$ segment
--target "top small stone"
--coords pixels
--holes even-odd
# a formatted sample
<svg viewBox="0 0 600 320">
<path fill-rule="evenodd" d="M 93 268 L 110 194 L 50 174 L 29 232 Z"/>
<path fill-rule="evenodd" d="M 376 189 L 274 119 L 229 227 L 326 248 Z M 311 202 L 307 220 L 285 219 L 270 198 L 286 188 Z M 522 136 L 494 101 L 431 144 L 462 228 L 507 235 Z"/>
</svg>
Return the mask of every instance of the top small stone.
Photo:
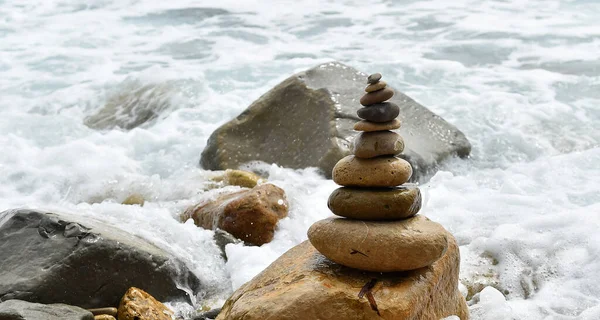
<svg viewBox="0 0 600 320">
<path fill-rule="evenodd" d="M 369 75 L 367 80 L 368 84 L 374 84 L 378 82 L 382 77 L 383 76 L 379 73 L 375 73 L 370 75 Z"/>
</svg>

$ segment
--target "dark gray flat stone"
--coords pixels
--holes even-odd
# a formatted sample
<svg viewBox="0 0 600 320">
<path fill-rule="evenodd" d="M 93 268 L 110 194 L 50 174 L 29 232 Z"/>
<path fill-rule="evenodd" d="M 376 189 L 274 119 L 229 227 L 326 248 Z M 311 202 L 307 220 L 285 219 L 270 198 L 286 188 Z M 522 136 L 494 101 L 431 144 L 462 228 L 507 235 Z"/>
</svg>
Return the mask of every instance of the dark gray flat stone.
<svg viewBox="0 0 600 320">
<path fill-rule="evenodd" d="M 24 209 L 4 211 L 0 213 L 0 301 L 15 299 L 43 303 L 62 303 L 87 308 L 112 306 L 116 307 L 126 290 L 133 286 L 141 288 L 161 301 L 172 300 L 189 300 L 188 295 L 183 289 L 198 293 L 201 285 L 200 280 L 179 261 L 170 256 L 167 252 L 140 238 L 95 220 L 62 213 L 53 213 Z"/>
<path fill-rule="evenodd" d="M 46 304 L 32 303 L 20 300 L 9 300 L 4 302 L 0 303 L 0 320 L 93 320 L 94 318 L 93 313 L 81 308 L 64 304 Z"/>
</svg>

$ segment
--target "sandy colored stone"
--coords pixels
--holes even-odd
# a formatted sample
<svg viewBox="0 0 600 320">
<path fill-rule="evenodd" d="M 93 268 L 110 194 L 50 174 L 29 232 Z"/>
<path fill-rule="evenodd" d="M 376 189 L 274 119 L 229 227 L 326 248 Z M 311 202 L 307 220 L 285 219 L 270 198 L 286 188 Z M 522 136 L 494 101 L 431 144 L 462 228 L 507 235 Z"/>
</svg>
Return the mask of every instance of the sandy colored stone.
<svg viewBox="0 0 600 320">
<path fill-rule="evenodd" d="M 118 320 L 172 320 L 173 312 L 164 305 L 149 294 L 139 288 L 131 287 L 125 294 L 121 300 L 118 310 Z"/>
<path fill-rule="evenodd" d="M 401 122 L 397 119 L 384 123 L 376 123 L 363 120 L 355 123 L 353 129 L 356 131 L 371 132 L 378 131 L 393 130 L 401 128 Z"/>
<path fill-rule="evenodd" d="M 371 158 L 384 155 L 399 155 L 404 149 L 404 139 L 398 134 L 391 131 L 379 131 L 375 132 L 362 132 L 357 135 L 354 141 L 353 152 L 354 155 L 359 158 Z"/>
<path fill-rule="evenodd" d="M 116 318 L 114 316 L 106 314 L 100 314 L 102 315 L 98 315 L 94 316 L 94 320 L 116 320 Z"/>
<path fill-rule="evenodd" d="M 398 273 L 373 273 L 348 268 L 334 263 L 324 257 L 307 241 L 289 250 L 261 273 L 240 288 L 227 300 L 216 320 L 264 320 L 268 319 L 287 320 L 366 320 L 371 319 L 394 320 L 438 320 L 455 314 L 462 320 L 469 320 L 468 309 L 464 299 L 457 288 L 460 258 L 456 242 L 452 236 L 448 235 L 449 245 L 445 255 L 431 266 L 417 270 Z M 380 315 L 372 309 L 366 297 L 359 298 L 359 293 L 363 287 L 374 279 L 374 285 L 371 291 Z"/>
<path fill-rule="evenodd" d="M 265 181 L 255 173 L 242 170 L 227 169 L 223 174 L 212 179 L 214 181 L 221 181 L 227 185 L 239 186 L 247 188 L 252 188 L 261 183 Z"/>
<path fill-rule="evenodd" d="M 344 187 L 336 189 L 330 196 L 328 200 L 328 207 L 336 215 L 354 219 L 367 220 L 395 220 L 408 218 L 418 213 L 421 207 L 422 199 L 419 188 L 412 186 L 411 187 L 389 188 L 354 188 Z"/>
<path fill-rule="evenodd" d="M 364 106 L 368 106 L 373 104 L 380 103 L 392 98 L 394 94 L 394 91 L 390 88 L 384 88 L 384 89 L 370 93 L 367 93 L 361 97 L 360 102 L 360 104 Z"/>
<path fill-rule="evenodd" d="M 448 246 L 448 233 L 441 225 L 432 221 L 421 215 L 418 215 L 404 220 L 380 222 L 358 220 L 336 217 L 321 220 L 313 224 L 308 231 L 308 237 L 314 247 L 325 256 L 335 262 L 345 266 L 362 270 L 381 272 L 390 272 L 412 270 L 428 266 L 442 257 Z"/>
<path fill-rule="evenodd" d="M 143 206 L 145 202 L 145 201 L 144 197 L 140 194 L 134 193 L 127 197 L 122 203 L 122 204 L 127 205 L 136 205 Z"/>
<path fill-rule="evenodd" d="M 412 168 L 408 162 L 400 158 L 389 156 L 385 156 L 368 159 L 361 159 L 352 155 L 344 158 L 339 161 L 334 168 L 332 174 L 334 182 L 342 186 L 369 187 L 393 187 L 398 186 L 408 181 L 412 174 Z"/>
<path fill-rule="evenodd" d="M 378 82 L 373 84 L 369 84 L 365 89 L 366 92 L 368 93 L 373 92 L 384 89 L 387 85 L 388 84 L 384 81 L 378 81 Z"/>
<path fill-rule="evenodd" d="M 192 218 L 197 226 L 213 230 L 219 228 L 248 243 L 256 245 L 261 245 L 272 240 L 278 221 L 288 215 L 288 204 L 284 190 L 272 184 L 260 184 L 254 188 L 220 196 L 216 200 L 199 204 L 186 210 L 181 217 L 182 222 Z"/>
<path fill-rule="evenodd" d="M 98 315 L 110 315 L 114 317 L 116 317 L 118 312 L 117 308 L 111 307 L 106 307 L 104 308 L 98 308 L 88 309 L 88 311 L 92 312 L 95 316 Z"/>
</svg>

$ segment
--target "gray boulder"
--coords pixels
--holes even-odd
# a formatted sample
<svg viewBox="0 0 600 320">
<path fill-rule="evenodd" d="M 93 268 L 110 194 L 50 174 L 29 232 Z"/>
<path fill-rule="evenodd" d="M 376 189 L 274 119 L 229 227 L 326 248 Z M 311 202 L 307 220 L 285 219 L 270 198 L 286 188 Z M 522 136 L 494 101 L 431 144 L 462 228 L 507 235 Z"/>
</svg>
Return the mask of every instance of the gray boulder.
<svg viewBox="0 0 600 320">
<path fill-rule="evenodd" d="M 160 301 L 173 300 L 190 300 L 184 289 L 197 293 L 201 285 L 199 279 L 180 262 L 174 259 L 165 251 L 142 239 L 98 221 L 61 213 L 50 213 L 32 210 L 20 209 L 0 212 L 0 301 L 15 299 L 43 303 L 64 303 L 86 308 L 117 306 L 124 293 L 132 286 L 142 288 Z"/>
<path fill-rule="evenodd" d="M 330 62 L 291 76 L 262 96 L 237 117 L 219 128 L 211 135 L 201 156 L 200 165 L 205 169 L 213 170 L 234 169 L 245 163 L 257 160 L 292 168 L 319 167 L 327 177 L 331 177 L 331 171 L 336 162 L 350 153 L 354 137 L 358 133 L 353 130 L 354 122 L 361 120 L 355 113 L 361 106 L 359 102 L 366 84 L 367 75 L 339 62 Z M 403 123 L 399 132 L 404 138 L 406 146 L 402 156 L 412 164 L 414 172 L 413 179 L 435 172 L 438 162 L 454 155 L 465 157 L 470 153 L 471 145 L 463 133 L 440 117 L 396 89 L 396 93 L 390 101 L 400 105 L 400 119 Z"/>
<path fill-rule="evenodd" d="M 18 300 L 9 300 L 4 302 L 0 303 L 0 320 L 93 320 L 94 318 L 92 313 L 84 309 L 77 307 L 64 304 L 49 304 L 49 305 L 34 303 Z"/>
</svg>

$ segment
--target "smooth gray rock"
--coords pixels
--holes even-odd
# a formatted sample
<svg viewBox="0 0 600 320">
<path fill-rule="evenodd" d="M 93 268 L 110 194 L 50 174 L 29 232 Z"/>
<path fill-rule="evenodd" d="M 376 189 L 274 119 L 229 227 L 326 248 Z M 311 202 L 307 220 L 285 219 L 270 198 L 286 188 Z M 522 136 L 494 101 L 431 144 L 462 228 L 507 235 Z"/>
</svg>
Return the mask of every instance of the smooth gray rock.
<svg viewBox="0 0 600 320">
<path fill-rule="evenodd" d="M 18 209 L 0 212 L 0 301 L 15 299 L 43 303 L 64 303 L 86 308 L 117 306 L 124 293 L 132 286 L 142 288 L 160 301 L 173 300 L 189 300 L 188 294 L 177 286 L 197 293 L 201 285 L 200 280 L 179 261 L 175 260 L 165 251 L 144 240 L 101 222 L 64 213 L 57 214 L 25 209 Z"/>
<path fill-rule="evenodd" d="M 319 167 L 327 177 L 331 177 L 331 171 L 336 162 L 350 153 L 352 142 L 357 132 L 353 130 L 354 123 L 360 120 L 355 113 L 361 106 L 359 102 L 367 75 L 338 62 L 323 64 L 291 76 L 252 103 L 242 114 L 219 128 L 211 135 L 201 157 L 200 164 L 203 168 L 213 170 L 232 169 L 250 161 L 257 160 L 292 168 Z M 472 146 L 461 131 L 407 96 L 395 90 L 396 94 L 389 101 L 400 106 L 399 119 L 404 123 L 399 132 L 405 140 L 406 147 L 402 156 L 412 164 L 414 170 L 413 179 L 435 171 L 439 162 L 453 155 L 467 157 Z"/>
<path fill-rule="evenodd" d="M 64 304 L 47 304 L 32 303 L 20 300 L 9 300 L 4 302 L 0 303 L 0 320 L 93 320 L 94 318 L 92 313 L 84 309 L 77 307 Z"/>
</svg>

